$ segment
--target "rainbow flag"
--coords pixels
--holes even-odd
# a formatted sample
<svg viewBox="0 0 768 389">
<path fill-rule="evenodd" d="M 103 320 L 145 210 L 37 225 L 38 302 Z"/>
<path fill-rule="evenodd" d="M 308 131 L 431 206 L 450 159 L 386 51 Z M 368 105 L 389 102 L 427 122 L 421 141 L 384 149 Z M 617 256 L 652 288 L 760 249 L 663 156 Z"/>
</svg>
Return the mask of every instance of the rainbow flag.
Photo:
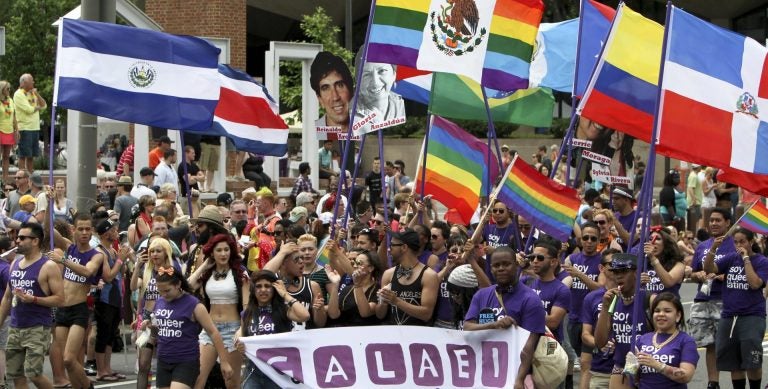
<svg viewBox="0 0 768 389">
<path fill-rule="evenodd" d="M 757 201 L 746 214 L 745 213 L 738 223 L 740 226 L 759 234 L 768 234 L 768 209 L 761 201 Z"/>
<path fill-rule="evenodd" d="M 510 209 L 526 218 L 532 225 L 561 241 L 567 240 L 570 236 L 581 202 L 578 197 L 576 190 L 556 182 L 544 176 L 523 160 L 516 157 L 510 165 L 504 178 L 497 188 L 496 198 L 506 204 Z"/>
<path fill-rule="evenodd" d="M 317 254 L 316 263 L 320 265 L 320 266 L 324 266 L 330 263 L 330 249 L 327 244 L 327 240 L 325 244 L 319 249 Z"/>
<path fill-rule="evenodd" d="M 397 64 L 424 70 L 460 74 L 471 78 L 485 86 L 499 90 L 510 91 L 527 88 L 529 69 L 535 40 L 544 9 L 543 0 L 494 0 L 472 3 L 476 12 L 461 15 L 453 9 L 459 5 L 442 0 L 377 0 L 368 42 L 367 61 Z M 453 19 L 462 17 L 463 23 Z"/>
<path fill-rule="evenodd" d="M 656 101 L 658 93 L 658 83 L 664 27 L 634 11 L 622 3 L 618 9 L 602 55 L 597 64 L 592 78 L 589 83 L 576 113 L 607 127 L 626 133 L 649 144 L 652 131 Z"/>
<path fill-rule="evenodd" d="M 433 195 L 433 199 L 438 201 L 448 208 L 455 208 L 464 220 L 470 220 L 479 202 L 481 194 L 489 192 L 490 185 L 486 185 L 488 174 L 488 146 L 455 124 L 438 116 L 433 116 L 426 149 L 426 155 L 425 195 Z M 421 190 L 424 151 L 418 162 L 418 167 L 414 189 L 417 193 Z M 491 155 L 491 181 L 497 177 L 499 170 L 498 161 L 495 156 Z"/>
</svg>

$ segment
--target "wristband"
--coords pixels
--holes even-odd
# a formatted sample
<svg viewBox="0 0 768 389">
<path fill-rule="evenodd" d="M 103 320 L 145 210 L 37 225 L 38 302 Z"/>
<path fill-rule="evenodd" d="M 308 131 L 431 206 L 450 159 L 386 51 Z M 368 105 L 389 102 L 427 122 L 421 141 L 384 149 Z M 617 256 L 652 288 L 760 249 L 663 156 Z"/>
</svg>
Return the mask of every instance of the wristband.
<svg viewBox="0 0 768 389">
<path fill-rule="evenodd" d="M 37 296 L 33 296 L 33 302 L 31 303 L 36 304 L 37 304 L 37 300 L 38 300 Z"/>
<path fill-rule="evenodd" d="M 296 303 L 297 301 L 298 300 L 294 299 L 288 303 L 287 304 L 287 305 L 289 308 L 293 306 L 292 305 Z"/>
<path fill-rule="evenodd" d="M 743 261 L 746 263 L 750 262 L 750 257 L 747 255 L 746 255 L 742 257 Z"/>
</svg>

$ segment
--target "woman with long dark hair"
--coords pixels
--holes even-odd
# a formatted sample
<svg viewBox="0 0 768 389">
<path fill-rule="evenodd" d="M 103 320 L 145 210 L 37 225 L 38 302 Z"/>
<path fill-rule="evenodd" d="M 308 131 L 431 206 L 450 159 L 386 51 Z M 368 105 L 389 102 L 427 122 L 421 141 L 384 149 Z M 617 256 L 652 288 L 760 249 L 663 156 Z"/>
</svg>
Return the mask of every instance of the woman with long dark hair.
<svg viewBox="0 0 768 389">
<path fill-rule="evenodd" d="M 138 206 L 139 212 L 135 222 L 135 241 L 132 242 L 134 245 L 150 234 L 152 230 L 152 213 L 155 207 L 155 198 L 149 195 L 144 195 L 139 199 Z"/>
<path fill-rule="evenodd" d="M 151 323 L 157 330 L 157 377 L 156 384 L 158 388 L 181 387 L 193 387 L 200 371 L 200 357 L 198 338 L 202 328 L 209 335 L 219 355 L 226 355 L 226 350 L 221 336 L 204 306 L 194 295 L 181 271 L 173 267 L 160 267 L 157 271 L 157 287 L 161 297 L 155 304 Z M 224 378 L 228 381 L 232 375 L 232 369 L 226 358 L 221 359 L 221 371 Z M 143 326 L 149 325 L 151 321 L 145 320 Z"/>
<path fill-rule="evenodd" d="M 655 297 L 651 305 L 655 331 L 644 334 L 637 340 L 636 349 L 639 366 L 639 388 L 687 388 L 687 384 L 693 377 L 699 357 L 694 339 L 683 331 L 685 322 L 683 306 L 678 296 L 668 292 L 664 292 Z"/>
<path fill-rule="evenodd" d="M 189 278 L 190 287 L 202 296 L 203 303 L 208 310 L 218 331 L 222 337 L 227 353 L 222 356 L 214 349 L 212 339 L 204 332 L 200 333 L 199 346 L 201 358 L 200 363 L 200 373 L 194 388 L 203 388 L 217 359 L 228 361 L 233 370 L 233 375 L 226 383 L 227 388 L 231 389 L 240 387 L 240 367 L 242 363 L 242 356 L 236 349 L 234 345 L 235 334 L 240 327 L 240 318 L 241 313 L 248 302 L 249 290 L 248 277 L 243 268 L 238 246 L 232 235 L 227 233 L 214 235 L 203 248 L 203 253 L 206 259 Z"/>
<path fill-rule="evenodd" d="M 447 290 L 450 296 L 451 300 L 454 318 L 453 323 L 455 329 L 463 330 L 463 326 L 464 318 L 468 310 L 473 297 L 478 289 L 478 280 L 470 264 L 463 264 L 456 267 L 449 275 L 447 281 Z"/>
<path fill-rule="evenodd" d="M 668 232 L 660 226 L 653 226 L 649 237 L 649 241 L 644 244 L 644 252 L 649 261 L 649 265 L 646 272 L 641 275 L 642 282 L 647 284 L 648 292 L 653 293 L 670 292 L 679 297 L 679 289 L 684 278 L 685 266 L 682 255 L 677 244 Z"/>
<path fill-rule="evenodd" d="M 686 195 L 684 191 L 680 191 L 677 187 L 680 183 L 680 173 L 676 170 L 670 170 L 665 176 L 662 189 L 659 194 L 659 198 L 660 212 L 665 225 L 675 225 L 679 232 L 685 230 L 685 223 L 687 208 Z"/>
<path fill-rule="evenodd" d="M 277 274 L 267 270 L 261 270 L 253 275 L 250 282 L 248 303 L 242 315 L 241 327 L 236 336 L 254 336 L 288 332 L 292 330 L 293 322 L 304 322 L 310 319 L 310 312 L 293 297 L 289 295 L 282 280 L 278 280 Z M 280 387 L 259 370 L 251 360 L 246 358 L 246 365 L 245 376 L 242 388 L 247 389 L 279 389 Z M 244 355 L 245 350 L 244 345 L 236 340 L 235 343 L 238 350 Z"/>
</svg>

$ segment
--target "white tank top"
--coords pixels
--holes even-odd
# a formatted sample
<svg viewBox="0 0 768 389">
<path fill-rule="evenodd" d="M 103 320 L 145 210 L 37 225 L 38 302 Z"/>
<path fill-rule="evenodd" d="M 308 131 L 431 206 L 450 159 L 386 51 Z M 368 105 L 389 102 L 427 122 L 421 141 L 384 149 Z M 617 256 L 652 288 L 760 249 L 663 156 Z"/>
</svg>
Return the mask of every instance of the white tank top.
<svg viewBox="0 0 768 389">
<path fill-rule="evenodd" d="M 238 304 L 237 288 L 232 270 L 229 269 L 224 279 L 216 280 L 212 275 L 206 283 L 205 292 L 208 297 L 211 304 Z"/>
</svg>

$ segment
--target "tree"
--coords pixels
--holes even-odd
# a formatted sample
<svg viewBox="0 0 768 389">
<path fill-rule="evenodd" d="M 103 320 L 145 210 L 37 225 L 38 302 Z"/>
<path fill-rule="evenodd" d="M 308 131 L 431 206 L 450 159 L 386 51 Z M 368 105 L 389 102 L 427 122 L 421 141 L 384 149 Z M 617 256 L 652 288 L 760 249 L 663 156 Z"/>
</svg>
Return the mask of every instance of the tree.
<svg viewBox="0 0 768 389">
<path fill-rule="evenodd" d="M 7 13 L 0 12 L 0 24 L 5 24 L 6 30 L 6 54 L 2 59 L 2 67 L 0 67 L 0 78 L 8 80 L 14 87 L 18 87 L 19 76 L 27 72 L 34 76 L 37 89 L 48 102 L 52 102 L 53 82 L 55 65 L 57 30 L 52 23 L 78 5 L 80 0 L 3 0 L 1 10 L 6 9 Z M 48 123 L 50 119 L 50 115 L 41 115 L 41 119 Z"/>
<path fill-rule="evenodd" d="M 346 49 L 340 45 L 339 40 L 340 28 L 334 25 L 332 19 L 322 7 L 317 7 L 314 13 L 310 15 L 304 15 L 300 26 L 305 36 L 308 38 L 307 43 L 318 43 L 323 45 L 323 50 L 328 51 L 342 58 L 347 64 L 351 65 L 354 56 L 352 52 Z M 302 93 L 301 74 L 301 65 L 296 62 L 289 62 L 285 61 L 281 62 L 280 93 L 280 98 L 281 102 L 289 111 L 297 109 L 301 106 Z M 354 74 L 354 67 L 350 65 L 350 70 Z"/>
</svg>

